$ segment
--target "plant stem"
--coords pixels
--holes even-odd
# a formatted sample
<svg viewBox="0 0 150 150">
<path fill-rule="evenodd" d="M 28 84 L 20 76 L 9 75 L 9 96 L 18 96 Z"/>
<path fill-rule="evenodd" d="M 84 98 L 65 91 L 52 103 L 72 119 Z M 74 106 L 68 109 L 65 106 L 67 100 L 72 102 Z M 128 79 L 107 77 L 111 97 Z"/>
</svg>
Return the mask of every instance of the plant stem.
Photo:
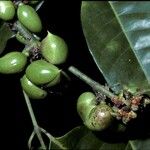
<svg viewBox="0 0 150 150">
<path fill-rule="evenodd" d="M 26 91 L 23 91 L 24 97 L 28 108 L 29 112 L 32 122 L 34 128 L 34 132 L 35 132 L 38 138 L 41 145 L 42 150 L 43 149 L 46 149 L 46 146 L 43 140 L 40 129 L 38 125 L 33 111 L 29 98 L 25 92 Z"/>
<path fill-rule="evenodd" d="M 44 3 L 44 0 L 42 1 L 36 6 L 35 10 L 38 11 Z"/>
<path fill-rule="evenodd" d="M 71 80 L 69 76 L 65 71 L 61 70 L 61 72 L 64 76 L 64 78 L 65 76 L 67 80 L 70 81 Z"/>
<path fill-rule="evenodd" d="M 116 95 L 115 95 L 111 92 L 106 89 L 105 88 L 104 86 L 93 80 L 91 78 L 84 74 L 76 68 L 72 66 L 71 65 L 68 69 L 68 70 L 82 80 L 93 88 L 94 90 L 99 91 L 105 95 L 109 98 L 112 99 L 116 97 Z"/>
<path fill-rule="evenodd" d="M 38 40 L 24 27 L 19 21 L 17 21 L 14 23 L 14 27 L 23 37 L 31 42 L 32 41 L 33 42 Z"/>
<path fill-rule="evenodd" d="M 45 130 L 42 128 L 40 128 L 43 133 L 50 139 L 51 139 L 51 142 L 52 142 L 58 146 L 61 150 L 67 150 L 68 148 L 63 145 L 57 138 L 55 138 Z M 52 143 L 50 143 L 50 144 L 51 144 Z M 49 147 L 50 147 L 50 146 L 49 145 Z"/>
<path fill-rule="evenodd" d="M 31 56 L 30 55 L 33 49 L 40 49 L 40 43 L 38 42 L 34 42 L 32 43 L 31 43 L 25 46 L 25 47 L 22 52 L 23 53 L 27 56 Z"/>
<path fill-rule="evenodd" d="M 38 39 L 37 40 L 38 37 L 37 36 L 32 34 L 18 21 L 17 20 L 14 24 L 15 31 L 16 29 L 20 34 L 21 35 L 23 36 L 26 41 L 26 43 L 25 47 L 22 52 L 27 56 L 29 56 L 31 51 L 32 51 L 33 48 L 35 48 L 39 49 L 40 47 L 40 43 Z"/>
</svg>

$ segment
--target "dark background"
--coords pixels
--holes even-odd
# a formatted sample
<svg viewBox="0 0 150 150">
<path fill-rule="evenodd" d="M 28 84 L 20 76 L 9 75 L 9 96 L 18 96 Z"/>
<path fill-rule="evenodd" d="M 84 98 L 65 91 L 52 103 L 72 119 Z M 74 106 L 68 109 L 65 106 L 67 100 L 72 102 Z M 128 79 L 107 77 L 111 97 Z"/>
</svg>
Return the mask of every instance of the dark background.
<svg viewBox="0 0 150 150">
<path fill-rule="evenodd" d="M 46 35 L 48 30 L 53 33 L 63 38 L 66 42 L 68 46 L 69 50 L 69 55 L 67 60 L 65 64 L 58 66 L 68 73 L 71 78 L 71 82 L 67 82 L 65 79 L 59 86 L 50 89 L 50 93 L 46 99 L 42 100 L 31 100 L 32 105 L 39 125 L 45 129 L 54 136 L 61 136 L 73 128 L 82 124 L 82 122 L 76 111 L 76 105 L 77 99 L 80 94 L 85 91 L 93 91 L 90 87 L 70 73 L 67 70 L 70 65 L 73 65 L 86 74 L 103 84 L 104 80 L 102 76 L 96 66 L 88 50 L 84 36 L 82 30 L 80 16 L 80 12 L 81 2 L 70 1 L 66 2 L 53 2 L 46 0 L 44 4 L 38 12 L 43 24 L 43 29 L 39 36 L 43 39 Z M 5 144 L 6 150 L 9 145 L 16 150 L 20 150 L 27 149 L 27 142 L 30 135 L 33 129 L 30 117 L 25 103 L 20 84 L 19 79 L 23 76 L 24 72 L 18 74 L 12 75 L 0 75 L 0 80 L 1 102 L 1 120 L 3 135 L 1 135 L 3 139 L 7 141 L 7 144 Z M 9 41 L 8 40 L 8 44 L 3 54 L 7 53 L 11 51 L 22 51 L 23 46 L 14 39 L 13 39 Z M 14 140 L 13 144 L 8 144 Z"/>
</svg>

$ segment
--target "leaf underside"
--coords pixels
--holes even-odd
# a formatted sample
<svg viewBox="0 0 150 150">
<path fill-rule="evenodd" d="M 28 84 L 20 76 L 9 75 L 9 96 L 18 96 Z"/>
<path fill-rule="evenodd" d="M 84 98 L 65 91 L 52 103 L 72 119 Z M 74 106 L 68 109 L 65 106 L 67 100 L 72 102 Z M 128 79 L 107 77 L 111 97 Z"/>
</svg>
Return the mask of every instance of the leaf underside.
<svg viewBox="0 0 150 150">
<path fill-rule="evenodd" d="M 87 1 L 83 1 L 81 9 L 81 18 L 83 30 L 88 46 L 90 52 L 93 58 L 99 69 L 105 78 L 110 87 L 117 93 L 125 87 L 131 89 L 131 91 L 135 89 L 146 90 L 150 88 L 150 22 L 150 2 L 117 2 L 113 2 Z"/>
</svg>

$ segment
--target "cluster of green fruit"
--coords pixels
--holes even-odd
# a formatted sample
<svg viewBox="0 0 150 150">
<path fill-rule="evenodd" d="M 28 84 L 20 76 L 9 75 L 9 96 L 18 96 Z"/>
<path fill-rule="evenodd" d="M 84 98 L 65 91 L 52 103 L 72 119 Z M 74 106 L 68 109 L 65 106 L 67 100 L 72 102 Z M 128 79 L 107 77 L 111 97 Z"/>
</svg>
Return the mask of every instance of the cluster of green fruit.
<svg viewBox="0 0 150 150">
<path fill-rule="evenodd" d="M 27 66 L 27 62 L 28 58 L 30 55 L 26 55 L 26 53 L 22 52 L 15 51 L 8 53 L 2 57 L 0 59 L 0 73 L 7 74 L 11 74 L 18 73 L 24 70 L 25 68 L 25 74 L 21 79 L 21 84 L 23 89 L 31 99 L 41 99 L 45 98 L 47 94 L 46 90 L 41 89 L 43 86 L 50 87 L 55 85 L 60 82 L 60 78 L 61 70 L 56 66 L 65 62 L 67 57 L 68 52 L 68 48 L 64 40 L 60 37 L 49 32 L 48 32 L 47 36 L 43 39 L 40 41 L 36 41 L 40 45 L 39 47 L 39 51 L 42 55 L 42 59 L 35 60 L 33 61 Z M 33 7 L 30 6 L 21 2 L 16 6 L 13 2 L 8 0 L 9 1 L 0 1 L 0 18 L 5 21 L 9 21 L 13 19 L 15 15 L 15 11 L 17 8 L 17 16 L 18 20 L 23 26 L 25 28 L 30 32 L 32 33 L 39 32 L 42 30 L 42 25 L 41 20 L 39 16 Z M 18 31 L 16 34 L 16 39 L 21 42 L 27 45 L 29 41 L 26 40 L 22 34 Z"/>
</svg>

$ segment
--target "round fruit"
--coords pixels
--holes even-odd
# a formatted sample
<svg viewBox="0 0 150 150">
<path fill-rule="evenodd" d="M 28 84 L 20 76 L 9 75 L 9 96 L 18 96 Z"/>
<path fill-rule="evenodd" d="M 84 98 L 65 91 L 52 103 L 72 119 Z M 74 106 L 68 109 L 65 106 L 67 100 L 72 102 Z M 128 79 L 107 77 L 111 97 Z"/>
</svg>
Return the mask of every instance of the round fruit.
<svg viewBox="0 0 150 150">
<path fill-rule="evenodd" d="M 23 89 L 29 97 L 29 98 L 34 99 L 43 99 L 47 96 L 47 92 L 44 90 L 43 90 L 35 85 L 28 79 L 27 78 L 25 74 L 21 79 L 21 85 Z"/>
<path fill-rule="evenodd" d="M 21 72 L 24 68 L 27 62 L 27 58 L 23 53 L 19 52 L 11 52 L 7 54 L 0 58 L 0 73 L 7 74 L 11 74 Z"/>
<path fill-rule="evenodd" d="M 49 62 L 53 64 L 61 64 L 65 62 L 67 58 L 68 53 L 68 49 L 67 45 L 64 40 L 60 37 L 56 35 L 52 34 L 49 31 L 48 34 L 41 42 L 41 52 L 43 57 Z"/>
<path fill-rule="evenodd" d="M 37 13 L 36 12 L 31 6 L 27 5 L 21 3 L 18 7 L 17 12 L 18 19 L 26 28 L 32 32 L 40 32 L 42 28 L 42 24 L 40 19 Z"/>
<path fill-rule="evenodd" d="M 15 8 L 13 2 L 8 0 L 9 1 L 0 1 L 0 18 L 6 21 L 13 19 L 13 18 L 15 14 Z"/>
<path fill-rule="evenodd" d="M 101 104 L 92 109 L 87 119 L 84 124 L 90 129 L 96 131 L 101 131 L 107 129 L 111 124 L 113 120 L 113 118 L 111 114 L 112 110 L 108 105 L 104 104 Z"/>
<path fill-rule="evenodd" d="M 87 120 L 90 113 L 92 109 L 96 107 L 95 102 L 96 104 L 96 96 L 91 92 L 85 92 L 83 93 L 79 96 L 79 97 L 77 101 L 77 111 L 81 118 L 82 118 L 83 122 L 85 122 Z"/>
<path fill-rule="evenodd" d="M 37 60 L 33 62 L 27 67 L 26 71 L 26 75 L 28 79 L 32 82 L 37 85 L 41 85 L 50 83 L 53 79 L 54 80 L 57 75 L 60 74 L 60 70 L 55 66 L 49 63 L 44 60 Z"/>
</svg>

